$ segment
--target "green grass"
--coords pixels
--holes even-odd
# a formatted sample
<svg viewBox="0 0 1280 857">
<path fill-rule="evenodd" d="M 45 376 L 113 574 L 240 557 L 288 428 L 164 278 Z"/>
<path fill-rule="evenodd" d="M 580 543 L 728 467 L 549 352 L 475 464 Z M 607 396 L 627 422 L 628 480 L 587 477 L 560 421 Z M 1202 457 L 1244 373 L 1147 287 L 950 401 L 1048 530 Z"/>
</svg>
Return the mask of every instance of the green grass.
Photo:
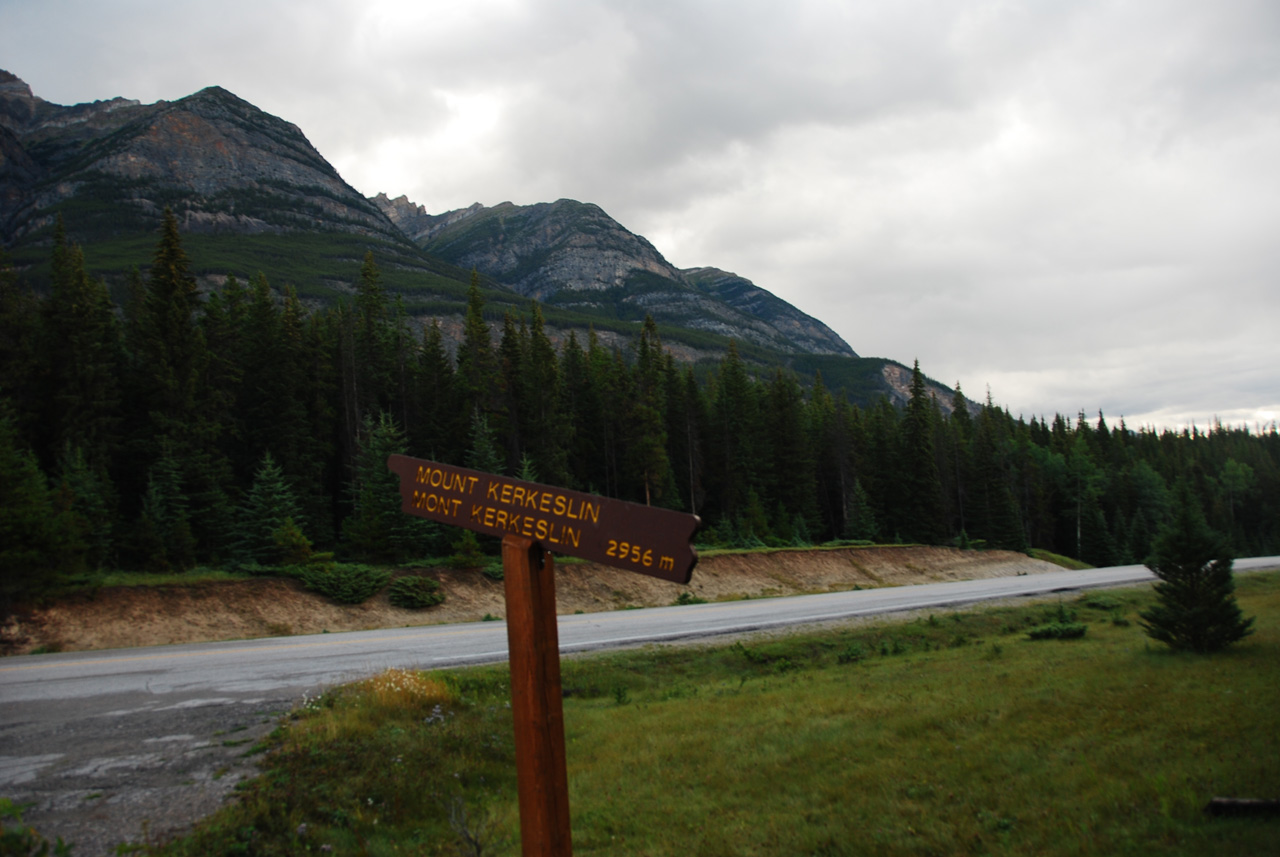
<svg viewBox="0 0 1280 857">
<path fill-rule="evenodd" d="M 1152 597 L 1149 589 L 1110 590 L 1050 603 L 958 613 L 708 647 L 659 647 L 565 660 L 563 664 L 567 750 L 575 853 L 619 855 L 1274 854 L 1276 827 L 1272 821 L 1210 818 L 1201 809 L 1212 796 L 1275 797 L 1280 790 L 1280 573 L 1238 577 L 1240 605 L 1257 619 L 1258 633 L 1218 657 L 1178 655 L 1148 641 L 1133 618 Z M 506 669 L 492 667 L 431 674 L 393 674 L 307 701 L 277 730 L 261 776 L 241 791 L 241 800 L 162 853 L 293 854 L 332 845 L 335 853 L 452 854 L 464 810 L 468 829 L 484 828 L 500 846 L 482 853 L 517 853 L 518 831 Z M 1031 642 L 1027 630 L 1063 618 L 1089 624 L 1085 638 Z"/>
<path fill-rule="evenodd" d="M 1042 549 L 1036 548 L 1032 548 L 1027 552 L 1031 557 L 1058 565 L 1069 570 L 1081 570 L 1094 568 L 1094 566 L 1079 560 Z"/>
<path fill-rule="evenodd" d="M 162 573 L 127 571 L 116 571 L 88 572 L 69 576 L 62 587 L 63 591 L 73 592 L 82 590 L 112 587 L 150 587 L 195 586 L 210 582 L 251 579 L 249 574 L 205 567 L 198 567 L 185 572 L 175 573 Z"/>
</svg>

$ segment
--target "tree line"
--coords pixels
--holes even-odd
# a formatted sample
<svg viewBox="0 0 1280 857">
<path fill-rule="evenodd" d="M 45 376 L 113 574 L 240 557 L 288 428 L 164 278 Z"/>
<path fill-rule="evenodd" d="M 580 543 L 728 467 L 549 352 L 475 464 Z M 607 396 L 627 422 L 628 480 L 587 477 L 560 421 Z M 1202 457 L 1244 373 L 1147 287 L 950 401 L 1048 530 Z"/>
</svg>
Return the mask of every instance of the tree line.
<svg viewBox="0 0 1280 857">
<path fill-rule="evenodd" d="M 87 276 L 82 250 L 56 228 L 48 293 L 35 295 L 7 264 L 0 273 L 0 558 L 9 594 L 36 588 L 65 571 L 84 568 L 181 569 L 198 564 L 271 563 L 314 546 L 360 561 L 401 562 L 449 554 L 459 534 L 403 515 L 385 456 L 397 452 L 695 513 L 704 519 L 698 542 L 726 546 L 797 545 L 843 540 L 1051 550 L 1098 565 L 1143 561 L 1172 512 L 1171 490 L 1184 483 L 1237 553 L 1272 553 L 1280 546 L 1280 434 L 1219 426 L 1178 431 L 1110 427 L 1104 418 L 1016 418 L 989 400 L 975 407 L 957 387 L 947 409 L 929 394 L 917 362 L 906 407 L 855 404 L 816 377 L 806 384 L 786 369 L 759 370 L 743 361 L 734 347 L 709 372 L 674 361 L 649 318 L 628 348 L 607 348 L 592 331 L 553 342 L 536 301 L 525 314 L 490 319 L 474 276 L 461 329 L 446 334 L 439 319 L 419 328 L 383 287 L 376 260 L 366 255 L 350 299 L 326 309 L 307 309 L 290 286 L 276 291 L 261 274 L 201 296 L 172 214 L 167 214 L 147 276 L 134 269 L 119 307 L 103 282 Z"/>
</svg>

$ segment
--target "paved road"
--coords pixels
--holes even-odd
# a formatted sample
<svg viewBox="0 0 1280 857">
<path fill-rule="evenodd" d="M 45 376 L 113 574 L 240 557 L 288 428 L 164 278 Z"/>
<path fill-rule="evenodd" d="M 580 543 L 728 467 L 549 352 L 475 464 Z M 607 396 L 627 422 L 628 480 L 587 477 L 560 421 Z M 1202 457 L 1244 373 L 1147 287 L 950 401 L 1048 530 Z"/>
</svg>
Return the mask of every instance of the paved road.
<svg viewBox="0 0 1280 857">
<path fill-rule="evenodd" d="M 0 660 L 0 795 L 35 803 L 26 817 L 41 830 L 75 840 L 80 857 L 109 853 L 116 842 L 139 836 L 144 820 L 153 835 L 162 835 L 217 807 L 239 778 L 253 774 L 243 749 L 271 728 L 275 718 L 308 692 L 393 667 L 435 668 L 506 660 L 505 623 L 488 622 L 204 644 L 16 657 Z M 1144 582 L 1153 578 L 1143 566 L 1123 567 L 769 599 L 565 616 L 558 618 L 561 649 L 565 653 L 738 633 L 794 625 Z M 1280 568 L 1280 557 L 1236 560 L 1237 571 Z"/>
<path fill-rule="evenodd" d="M 293 695 L 364 676 L 389 667 L 433 668 L 502 661 L 506 658 L 506 629 L 501 621 L 215 643 L 17 657 L 0 660 L 0 730 L 8 720 L 4 710 L 16 702 L 56 703 L 134 692 L 155 695 L 181 694 L 185 697 L 233 698 Z M 961 605 L 980 601 L 1136 583 L 1153 579 L 1142 565 L 811 595 L 558 617 L 562 652 L 579 652 L 651 642 L 712 636 L 870 615 Z M 1237 560 L 1236 571 L 1280 567 L 1280 556 Z"/>
</svg>

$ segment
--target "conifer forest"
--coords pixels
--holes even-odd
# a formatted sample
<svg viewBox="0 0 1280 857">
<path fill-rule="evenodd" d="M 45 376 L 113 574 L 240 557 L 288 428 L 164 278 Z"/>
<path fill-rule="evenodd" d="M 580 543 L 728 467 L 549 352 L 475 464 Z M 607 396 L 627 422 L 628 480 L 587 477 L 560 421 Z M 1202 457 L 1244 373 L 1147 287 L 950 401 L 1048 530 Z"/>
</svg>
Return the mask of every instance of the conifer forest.
<svg viewBox="0 0 1280 857">
<path fill-rule="evenodd" d="M 461 335 L 445 336 L 438 321 L 415 325 L 383 288 L 375 259 L 367 255 L 349 300 L 309 311 L 290 287 L 278 290 L 261 275 L 201 295 L 171 215 L 144 273 L 133 273 L 121 306 L 86 271 L 82 251 L 59 230 L 52 250 L 52 286 L 37 295 L 8 264 L 0 274 L 0 563 L 6 599 L 38 592 L 61 576 L 86 569 L 181 570 L 196 565 L 279 564 L 293 551 L 326 551 L 357 562 L 404 563 L 453 554 L 460 534 L 402 514 L 386 455 L 396 452 L 698 514 L 703 522 L 698 544 L 737 547 L 872 542 L 1047 550 L 1100 566 L 1144 561 L 1158 527 L 1171 517 L 1173 489 L 1185 483 L 1237 556 L 1280 553 L 1280 435 L 1275 427 L 1157 430 L 1109 424 L 1104 416 L 1015 416 L 989 401 L 973 406 L 957 387 L 947 407 L 929 395 L 917 364 L 907 405 L 854 403 L 816 379 L 747 364 L 733 348 L 714 366 L 676 363 L 650 318 L 626 349 L 606 348 L 592 332 L 553 343 L 536 302 L 520 317 L 491 318 L 474 280 Z"/>
</svg>

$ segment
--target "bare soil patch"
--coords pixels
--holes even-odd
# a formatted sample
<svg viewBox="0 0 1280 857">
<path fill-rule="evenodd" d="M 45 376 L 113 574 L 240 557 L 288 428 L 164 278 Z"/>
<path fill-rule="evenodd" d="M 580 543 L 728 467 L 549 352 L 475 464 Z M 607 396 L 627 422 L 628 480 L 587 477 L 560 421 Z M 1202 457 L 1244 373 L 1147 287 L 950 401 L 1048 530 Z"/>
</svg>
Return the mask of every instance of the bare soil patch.
<svg viewBox="0 0 1280 857">
<path fill-rule="evenodd" d="M 429 576 L 441 582 L 447 601 L 428 610 L 409 610 L 390 605 L 385 592 L 358 606 L 337 605 L 289 580 L 273 579 L 209 582 L 190 586 L 120 587 L 85 593 L 47 606 L 19 611 L 0 632 L 0 643 L 8 655 L 52 650 L 73 651 L 227 640 L 472 621 L 504 613 L 503 584 L 477 572 L 425 567 L 406 571 Z M 1039 573 L 1058 567 L 1019 553 L 999 551 L 961 551 L 945 547 L 877 547 L 728 553 L 702 558 L 688 587 L 592 563 L 561 560 L 557 565 L 557 603 L 560 613 L 591 612 L 671 604 L 685 591 L 709 601 L 774 596 Z"/>
</svg>

